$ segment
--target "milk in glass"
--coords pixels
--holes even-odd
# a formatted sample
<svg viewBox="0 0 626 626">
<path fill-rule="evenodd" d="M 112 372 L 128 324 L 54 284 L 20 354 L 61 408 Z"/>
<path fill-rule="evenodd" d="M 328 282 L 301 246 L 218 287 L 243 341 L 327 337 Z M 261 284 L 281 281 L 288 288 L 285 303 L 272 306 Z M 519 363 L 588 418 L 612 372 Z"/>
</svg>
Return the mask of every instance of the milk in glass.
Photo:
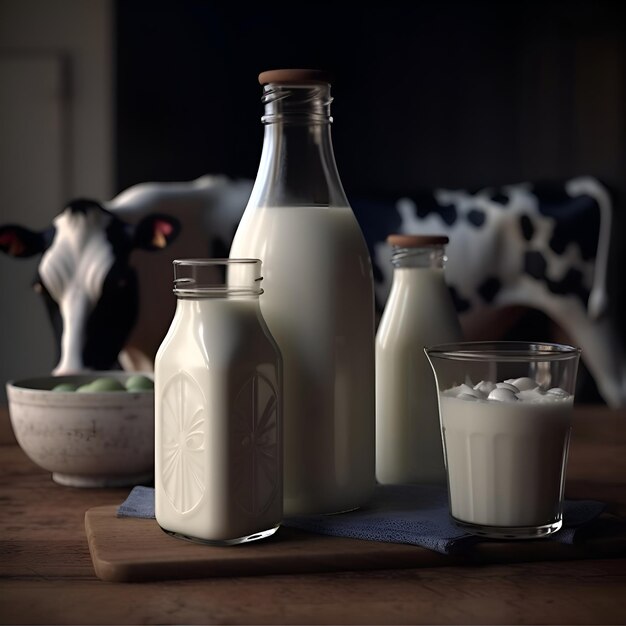
<svg viewBox="0 0 626 626">
<path fill-rule="evenodd" d="M 576 376 L 580 350 L 573 346 L 535 342 L 469 342 L 431 346 L 425 350 L 437 379 L 449 492 L 450 513 L 456 525 L 473 534 L 495 538 L 522 539 L 548 536 L 558 531 L 563 523 L 563 496 Z"/>
</svg>

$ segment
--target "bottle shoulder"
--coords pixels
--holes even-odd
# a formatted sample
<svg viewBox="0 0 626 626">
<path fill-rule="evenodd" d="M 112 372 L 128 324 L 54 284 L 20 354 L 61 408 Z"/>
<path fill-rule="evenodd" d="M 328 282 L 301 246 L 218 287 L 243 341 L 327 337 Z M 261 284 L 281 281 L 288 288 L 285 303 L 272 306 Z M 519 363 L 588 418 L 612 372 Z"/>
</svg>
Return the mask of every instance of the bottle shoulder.
<svg viewBox="0 0 626 626">
<path fill-rule="evenodd" d="M 231 362 L 248 359 L 280 360 L 280 352 L 266 325 L 257 302 L 204 302 L 200 301 L 179 307 L 169 330 L 157 354 L 156 366 L 168 360 L 182 363 L 187 362 L 208 367 L 225 367 Z"/>
<path fill-rule="evenodd" d="M 303 228 L 312 224 L 331 224 L 336 227 L 345 224 L 358 225 L 352 208 L 348 205 L 317 205 L 313 204 L 307 205 L 258 205 L 249 203 L 245 210 L 241 220 L 239 231 L 242 227 L 265 227 L 277 223 L 287 223 L 293 226 L 301 225 Z"/>
<path fill-rule="evenodd" d="M 395 270 L 391 291 L 382 315 L 377 335 L 377 345 L 382 346 L 401 343 L 418 344 L 422 345 L 461 340 L 460 326 L 453 302 L 441 270 L 407 268 L 402 270 Z"/>
<path fill-rule="evenodd" d="M 253 256 L 262 259 L 264 268 L 271 267 L 273 271 L 279 263 L 295 260 L 302 260 L 298 267 L 315 262 L 319 272 L 322 267 L 344 263 L 351 267 L 353 263 L 370 264 L 369 254 L 362 231 L 350 206 L 327 207 L 307 206 L 286 207 L 262 206 L 247 209 L 234 237 L 230 252 L 231 257 Z"/>
</svg>

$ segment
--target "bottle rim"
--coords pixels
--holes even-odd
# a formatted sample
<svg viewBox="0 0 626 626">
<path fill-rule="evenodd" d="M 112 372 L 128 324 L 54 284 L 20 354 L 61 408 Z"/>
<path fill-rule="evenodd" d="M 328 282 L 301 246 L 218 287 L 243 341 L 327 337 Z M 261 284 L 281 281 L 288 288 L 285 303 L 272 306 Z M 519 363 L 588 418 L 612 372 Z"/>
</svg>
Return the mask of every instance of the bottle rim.
<svg viewBox="0 0 626 626">
<path fill-rule="evenodd" d="M 173 291 L 176 296 L 185 298 L 204 298 L 234 296 L 259 296 L 264 292 L 260 285 L 263 278 L 261 274 L 262 260 L 251 258 L 190 258 L 173 260 L 174 274 L 174 286 Z"/>
<path fill-rule="evenodd" d="M 183 259 L 174 259 L 173 262 L 174 267 L 187 265 L 201 267 L 199 266 L 232 265 L 240 264 L 244 265 L 248 264 L 261 266 L 262 262 L 260 259 L 250 258 L 188 258 Z"/>
</svg>

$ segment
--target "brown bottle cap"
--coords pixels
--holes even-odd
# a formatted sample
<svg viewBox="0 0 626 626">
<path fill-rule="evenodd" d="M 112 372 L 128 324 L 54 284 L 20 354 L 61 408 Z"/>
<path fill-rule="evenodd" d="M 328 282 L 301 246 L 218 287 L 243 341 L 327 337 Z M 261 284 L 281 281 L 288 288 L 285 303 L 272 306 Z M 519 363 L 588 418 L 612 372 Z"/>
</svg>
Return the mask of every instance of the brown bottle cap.
<svg viewBox="0 0 626 626">
<path fill-rule="evenodd" d="M 258 77 L 259 83 L 263 85 L 270 83 L 326 83 L 330 82 L 329 75 L 321 70 L 309 69 L 279 69 L 261 72 Z"/>
<path fill-rule="evenodd" d="M 409 248 L 427 246 L 448 244 L 449 238 L 443 235 L 416 235 L 392 234 L 387 237 L 387 241 L 390 245 L 398 247 Z"/>
</svg>

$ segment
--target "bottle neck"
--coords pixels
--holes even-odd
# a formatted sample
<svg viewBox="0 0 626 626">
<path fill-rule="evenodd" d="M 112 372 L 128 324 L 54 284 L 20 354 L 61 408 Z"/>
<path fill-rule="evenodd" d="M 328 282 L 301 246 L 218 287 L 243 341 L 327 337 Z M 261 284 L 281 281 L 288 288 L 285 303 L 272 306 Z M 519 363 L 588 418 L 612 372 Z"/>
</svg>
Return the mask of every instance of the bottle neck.
<svg viewBox="0 0 626 626">
<path fill-rule="evenodd" d="M 263 101 L 265 105 L 265 113 L 262 119 L 265 126 L 263 149 L 259 169 L 249 204 L 255 206 L 317 206 L 321 207 L 336 206 L 349 206 L 339 177 L 332 148 L 330 104 L 332 100 L 329 84 L 269 84 L 264 87 Z"/>
<path fill-rule="evenodd" d="M 177 297 L 175 318 L 179 321 L 184 320 L 191 322 L 195 320 L 206 324 L 210 320 L 216 322 L 224 316 L 235 318 L 253 316 L 257 318 L 260 314 L 260 302 L 258 296 L 225 295 L 217 296 L 209 297 L 195 297 L 191 296 Z"/>
<path fill-rule="evenodd" d="M 443 245 L 431 245 L 433 246 L 413 247 L 409 248 L 397 247 L 393 247 L 391 260 L 395 269 L 406 268 L 438 269 L 443 270 L 447 259 Z"/>
</svg>

